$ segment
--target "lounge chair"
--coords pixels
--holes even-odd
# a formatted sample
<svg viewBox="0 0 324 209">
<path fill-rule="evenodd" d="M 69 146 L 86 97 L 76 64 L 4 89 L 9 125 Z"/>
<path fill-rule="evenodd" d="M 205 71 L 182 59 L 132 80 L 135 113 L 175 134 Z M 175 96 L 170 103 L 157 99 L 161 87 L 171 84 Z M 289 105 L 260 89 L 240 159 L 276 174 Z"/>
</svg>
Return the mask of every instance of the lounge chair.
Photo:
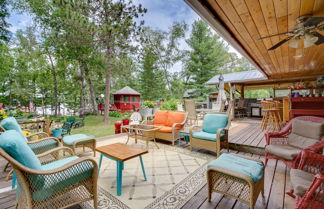
<svg viewBox="0 0 324 209">
<path fill-rule="evenodd" d="M 0 155 L 10 162 L 17 176 L 18 188 L 16 208 L 25 208 L 29 209 L 40 208 L 44 209 L 59 208 L 66 208 L 86 201 L 93 200 L 94 208 L 98 208 L 97 182 L 98 176 L 98 167 L 96 161 L 89 157 L 79 158 L 73 155 L 72 149 L 64 147 L 56 148 L 36 156 L 35 154 L 25 142 L 23 136 L 15 130 L 11 130 L 5 132 L 0 135 Z"/>
<path fill-rule="evenodd" d="M 295 118 L 288 122 L 282 130 L 278 132 L 271 132 L 265 134 L 266 142 L 265 153 L 265 164 L 266 166 L 269 159 L 275 159 L 283 161 L 287 166 L 291 168 L 295 168 L 298 164 L 298 155 L 300 155 L 303 150 L 309 150 L 315 152 L 321 152 L 324 147 L 324 118 L 317 117 L 311 116 L 301 116 Z"/>
<path fill-rule="evenodd" d="M 203 126 L 194 126 L 190 128 L 190 151 L 193 147 L 197 148 L 204 149 L 215 152 L 218 157 L 220 155 L 220 151 L 223 147 L 229 149 L 228 137 L 228 133 L 231 121 L 229 119 L 228 115 L 224 114 L 206 114 L 204 117 Z"/>
</svg>

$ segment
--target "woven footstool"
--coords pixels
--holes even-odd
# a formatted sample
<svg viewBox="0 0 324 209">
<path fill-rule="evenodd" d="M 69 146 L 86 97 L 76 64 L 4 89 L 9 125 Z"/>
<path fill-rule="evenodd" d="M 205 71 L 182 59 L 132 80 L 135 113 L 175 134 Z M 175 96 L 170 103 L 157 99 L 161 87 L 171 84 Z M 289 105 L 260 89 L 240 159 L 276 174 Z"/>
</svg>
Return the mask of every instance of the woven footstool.
<svg viewBox="0 0 324 209">
<path fill-rule="evenodd" d="M 213 161 L 208 164 L 207 176 L 208 190 L 208 199 L 210 202 L 212 192 L 217 192 L 229 196 L 249 205 L 250 209 L 253 209 L 260 192 L 262 193 L 262 197 L 264 198 L 264 165 L 262 161 L 244 156 L 223 153 L 220 157 Z"/>
<path fill-rule="evenodd" d="M 83 148 L 83 153 L 85 152 L 86 152 L 86 148 L 88 148 L 93 152 L 94 158 L 96 155 L 96 150 L 95 152 L 96 144 L 96 140 L 94 136 L 90 136 L 83 134 L 76 134 L 72 135 L 64 136 L 62 140 L 64 146 L 71 148 L 76 155 L 78 155 L 82 154 L 82 153 L 78 153 L 77 154 L 76 149 L 80 147 Z"/>
</svg>

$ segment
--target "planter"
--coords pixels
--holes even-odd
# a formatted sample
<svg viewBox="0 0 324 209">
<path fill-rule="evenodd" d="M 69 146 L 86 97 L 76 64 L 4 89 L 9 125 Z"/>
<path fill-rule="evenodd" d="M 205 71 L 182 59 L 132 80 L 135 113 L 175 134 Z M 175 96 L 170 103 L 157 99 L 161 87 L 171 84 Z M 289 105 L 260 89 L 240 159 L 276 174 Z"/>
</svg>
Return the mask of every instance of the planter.
<svg viewBox="0 0 324 209">
<path fill-rule="evenodd" d="M 153 115 L 153 108 L 149 108 L 145 109 L 139 109 L 139 113 L 141 114 L 143 118 L 146 118 Z"/>
<path fill-rule="evenodd" d="M 53 137 L 57 138 L 61 138 L 63 129 L 61 128 L 57 128 L 59 129 L 52 129 L 52 133 Z"/>
<path fill-rule="evenodd" d="M 114 123 L 115 129 L 115 134 L 120 134 L 121 128 L 122 123 L 120 122 L 116 122 Z"/>
<path fill-rule="evenodd" d="M 124 120 L 122 120 L 122 124 L 125 125 L 129 125 L 130 121 L 131 120 L 126 119 Z"/>
</svg>

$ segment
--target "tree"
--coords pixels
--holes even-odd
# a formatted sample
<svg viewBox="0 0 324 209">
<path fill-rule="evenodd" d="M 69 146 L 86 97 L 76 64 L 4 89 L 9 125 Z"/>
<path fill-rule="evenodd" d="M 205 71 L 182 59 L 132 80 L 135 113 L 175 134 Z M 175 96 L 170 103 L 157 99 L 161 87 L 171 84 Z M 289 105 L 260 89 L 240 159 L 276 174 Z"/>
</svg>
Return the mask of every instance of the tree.
<svg viewBox="0 0 324 209">
<path fill-rule="evenodd" d="M 8 42 L 10 40 L 11 34 L 9 30 L 8 29 L 10 25 L 6 20 L 6 19 L 9 15 L 8 7 L 8 1 L 6 0 L 0 0 L 0 42 Z"/>
<path fill-rule="evenodd" d="M 155 100 L 160 98 L 164 96 L 166 92 L 166 91 L 163 72 L 158 67 L 158 55 L 157 55 L 153 52 L 152 48 L 148 47 L 144 48 L 142 53 L 143 53 L 140 63 L 141 63 L 141 68 L 139 75 L 140 86 L 141 92 L 143 96 L 143 99 L 148 100 Z"/>
<path fill-rule="evenodd" d="M 193 22 L 192 31 L 189 39 L 186 40 L 191 50 L 188 51 L 188 57 L 185 64 L 185 69 L 184 73 L 187 87 L 196 90 L 195 94 L 199 96 L 203 96 L 211 90 L 204 84 L 212 77 L 220 72 L 221 67 L 225 65 L 229 60 L 229 53 L 226 51 L 228 50 L 224 43 L 217 34 L 213 34 L 207 24 L 201 20 Z"/>
</svg>

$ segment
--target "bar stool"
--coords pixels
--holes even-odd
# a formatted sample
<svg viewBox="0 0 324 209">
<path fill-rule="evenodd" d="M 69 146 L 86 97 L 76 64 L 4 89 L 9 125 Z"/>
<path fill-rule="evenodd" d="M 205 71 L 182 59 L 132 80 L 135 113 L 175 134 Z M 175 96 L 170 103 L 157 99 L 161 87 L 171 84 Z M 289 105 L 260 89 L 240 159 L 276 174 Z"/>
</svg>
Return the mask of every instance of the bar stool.
<svg viewBox="0 0 324 209">
<path fill-rule="evenodd" d="M 262 109 L 263 113 L 263 116 L 261 124 L 261 128 L 262 130 L 266 130 L 268 127 L 272 127 L 273 130 L 280 130 L 281 119 L 280 112 L 280 108 L 278 108 L 279 104 L 275 104 L 277 103 L 274 101 L 262 101 L 261 104 Z"/>
</svg>

